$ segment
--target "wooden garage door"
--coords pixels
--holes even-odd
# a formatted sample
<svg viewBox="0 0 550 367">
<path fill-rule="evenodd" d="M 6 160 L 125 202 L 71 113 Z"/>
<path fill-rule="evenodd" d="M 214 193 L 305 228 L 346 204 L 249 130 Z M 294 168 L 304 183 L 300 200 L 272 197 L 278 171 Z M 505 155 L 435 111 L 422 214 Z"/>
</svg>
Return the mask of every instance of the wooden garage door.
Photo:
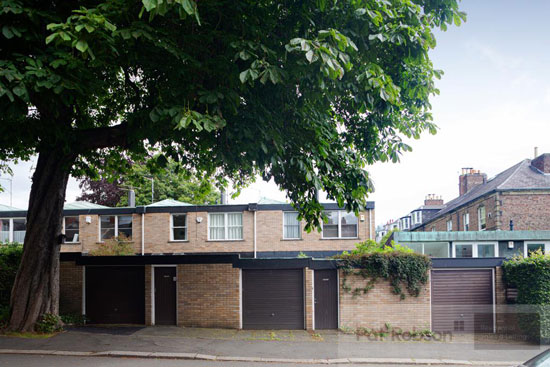
<svg viewBox="0 0 550 367">
<path fill-rule="evenodd" d="M 304 329 L 303 271 L 302 269 L 282 270 L 263 270 L 243 270 L 242 276 L 243 306 L 243 328 L 248 329 Z"/>
<path fill-rule="evenodd" d="M 100 324 L 145 324 L 145 290 L 144 286 L 145 282 L 144 267 L 127 266 L 117 267 L 108 266 L 100 267 L 96 267 L 86 266 L 86 314 L 91 323 Z"/>
<path fill-rule="evenodd" d="M 431 283 L 432 297 L 432 330 L 442 332 L 474 332 L 493 333 L 493 274 L 491 269 L 471 270 L 433 270 Z"/>
</svg>

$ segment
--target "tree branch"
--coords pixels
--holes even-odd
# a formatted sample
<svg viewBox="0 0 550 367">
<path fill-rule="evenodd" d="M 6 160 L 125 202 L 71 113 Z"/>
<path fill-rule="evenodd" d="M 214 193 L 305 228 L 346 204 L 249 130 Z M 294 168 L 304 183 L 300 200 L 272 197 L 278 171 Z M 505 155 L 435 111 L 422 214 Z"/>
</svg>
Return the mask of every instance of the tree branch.
<svg viewBox="0 0 550 367">
<path fill-rule="evenodd" d="M 120 124 L 113 126 L 79 130 L 75 131 L 76 142 L 75 142 L 77 151 L 81 152 L 98 149 L 113 147 L 122 147 L 126 146 L 127 140 L 127 124 Z"/>
</svg>

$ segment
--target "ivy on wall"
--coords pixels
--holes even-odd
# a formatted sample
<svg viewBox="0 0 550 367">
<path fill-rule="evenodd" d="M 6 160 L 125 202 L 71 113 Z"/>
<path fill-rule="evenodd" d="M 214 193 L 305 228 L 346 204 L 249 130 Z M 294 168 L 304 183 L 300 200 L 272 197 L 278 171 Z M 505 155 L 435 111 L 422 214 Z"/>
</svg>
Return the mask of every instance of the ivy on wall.
<svg viewBox="0 0 550 367">
<path fill-rule="evenodd" d="M 394 294 L 398 295 L 401 299 L 405 299 L 407 294 L 417 297 L 429 279 L 429 271 L 431 267 L 431 261 L 428 256 L 415 253 L 410 249 L 398 245 L 382 246 L 371 240 L 357 245 L 357 249 L 350 253 L 346 252 L 337 256 L 338 266 L 343 271 L 342 290 L 355 296 L 368 293 L 379 279 L 388 280 Z M 348 282 L 349 275 L 361 276 L 365 281 L 363 286 L 352 288 Z"/>
</svg>

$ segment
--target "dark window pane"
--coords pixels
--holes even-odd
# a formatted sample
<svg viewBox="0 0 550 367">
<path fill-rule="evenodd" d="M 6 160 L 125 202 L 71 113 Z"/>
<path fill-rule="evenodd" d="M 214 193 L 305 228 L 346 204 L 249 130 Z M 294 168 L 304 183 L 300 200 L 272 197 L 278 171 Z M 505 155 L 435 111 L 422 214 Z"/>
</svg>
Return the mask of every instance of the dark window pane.
<svg viewBox="0 0 550 367">
<path fill-rule="evenodd" d="M 102 226 L 101 233 L 101 240 L 105 240 L 110 239 L 114 237 L 115 232 L 114 228 L 103 228 Z"/>
<path fill-rule="evenodd" d="M 104 229 L 110 228 L 114 229 L 115 227 L 115 216 L 101 216 L 100 218 L 101 224 L 101 228 Z"/>
<path fill-rule="evenodd" d="M 66 229 L 65 232 L 66 240 L 65 238 L 65 243 L 78 242 L 79 240 L 79 232 L 78 230 Z"/>
<path fill-rule="evenodd" d="M 323 227 L 323 237 L 326 238 L 337 238 L 338 236 L 338 225 L 326 224 L 324 224 Z"/>
<path fill-rule="evenodd" d="M 187 215 L 183 214 L 172 215 L 173 221 L 173 227 L 185 227 L 186 225 L 186 216 Z"/>
<path fill-rule="evenodd" d="M 473 256 L 472 245 L 456 245 L 456 256 L 457 258 L 462 257 L 471 257 Z"/>
<path fill-rule="evenodd" d="M 79 218 L 77 217 L 65 217 L 65 229 L 68 230 L 78 230 L 79 228 Z"/>
<path fill-rule="evenodd" d="M 341 226 L 341 230 L 342 232 L 341 237 L 357 237 L 357 225 L 355 224 L 350 224 L 352 225 L 345 224 L 347 225 L 342 224 Z"/>
<path fill-rule="evenodd" d="M 523 242 L 521 241 L 517 241 L 513 242 L 511 249 L 508 241 L 500 241 L 499 244 L 499 256 L 509 258 L 514 256 L 517 255 L 523 256 Z"/>
<path fill-rule="evenodd" d="M 13 219 L 13 227 L 14 231 L 25 231 L 26 229 L 26 219 Z"/>
<path fill-rule="evenodd" d="M 118 236 L 124 236 L 129 240 L 131 240 L 132 236 L 132 229 L 119 228 L 119 232 Z"/>
<path fill-rule="evenodd" d="M 174 228 L 173 231 L 173 239 L 176 240 L 186 240 L 187 238 L 187 229 L 185 228 Z"/>
<path fill-rule="evenodd" d="M 132 228 L 132 216 L 119 216 L 118 219 L 118 224 L 119 232 L 121 228 Z"/>
<path fill-rule="evenodd" d="M 493 257 L 495 256 L 494 247 L 493 245 L 479 244 L 478 245 L 478 257 Z"/>
<path fill-rule="evenodd" d="M 338 212 L 334 211 L 325 212 L 325 213 L 328 219 L 327 225 L 337 225 L 338 223 Z"/>
</svg>

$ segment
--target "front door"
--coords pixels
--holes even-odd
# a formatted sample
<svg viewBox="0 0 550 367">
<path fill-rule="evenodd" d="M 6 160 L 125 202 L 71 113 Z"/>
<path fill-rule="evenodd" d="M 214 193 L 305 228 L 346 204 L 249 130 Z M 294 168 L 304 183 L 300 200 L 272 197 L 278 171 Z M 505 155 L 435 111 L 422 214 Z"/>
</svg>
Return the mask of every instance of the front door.
<svg viewBox="0 0 550 367">
<path fill-rule="evenodd" d="M 176 325 L 176 267 L 155 267 L 154 269 L 155 285 L 154 283 L 155 291 L 155 325 Z"/>
<path fill-rule="evenodd" d="M 314 270 L 314 287 L 315 309 L 315 329 L 338 329 L 338 283 L 336 270 Z"/>
</svg>

